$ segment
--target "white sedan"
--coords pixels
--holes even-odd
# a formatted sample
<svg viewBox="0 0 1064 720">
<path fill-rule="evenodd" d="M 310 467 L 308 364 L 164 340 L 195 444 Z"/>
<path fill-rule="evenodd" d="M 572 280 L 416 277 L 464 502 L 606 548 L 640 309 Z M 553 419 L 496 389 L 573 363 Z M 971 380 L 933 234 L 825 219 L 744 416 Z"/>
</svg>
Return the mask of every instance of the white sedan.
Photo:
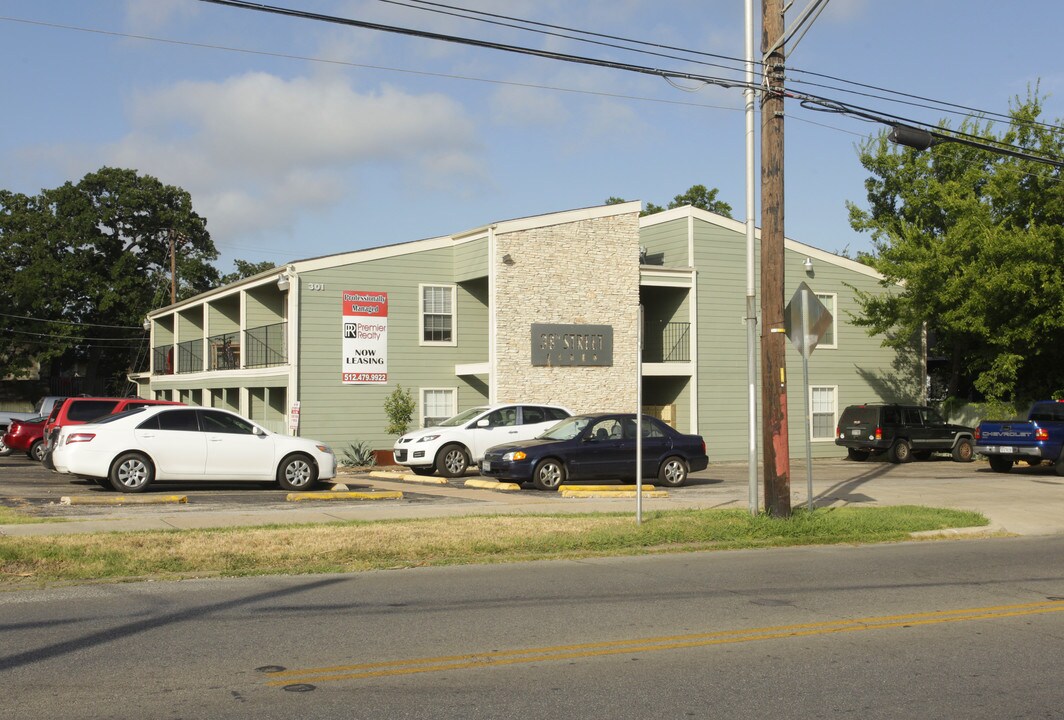
<svg viewBox="0 0 1064 720">
<path fill-rule="evenodd" d="M 504 403 L 471 408 L 443 421 L 437 425 L 410 432 L 398 438 L 393 447 L 393 456 L 396 463 L 410 467 L 413 472 L 420 475 L 430 475 L 435 472 L 447 478 L 459 477 L 472 465 L 478 464 L 486 450 L 495 445 L 534 438 L 557 422 L 573 415 L 568 409 L 560 406 L 525 403 Z"/>
<path fill-rule="evenodd" d="M 123 492 L 143 492 L 153 481 L 200 480 L 243 481 L 275 481 L 284 489 L 294 491 L 310 489 L 320 480 L 335 477 L 336 469 L 335 455 L 329 447 L 314 440 L 275 434 L 232 412 L 211 408 L 157 405 L 115 414 L 93 423 L 62 427 L 52 457 L 56 471 L 96 479 L 99 484 Z"/>
</svg>

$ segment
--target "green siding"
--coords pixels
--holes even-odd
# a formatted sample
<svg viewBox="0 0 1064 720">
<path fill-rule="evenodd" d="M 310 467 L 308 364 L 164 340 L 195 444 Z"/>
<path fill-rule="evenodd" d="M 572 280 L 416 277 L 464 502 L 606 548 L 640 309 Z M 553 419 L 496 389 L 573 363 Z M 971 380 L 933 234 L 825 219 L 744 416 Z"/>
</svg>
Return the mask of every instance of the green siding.
<svg viewBox="0 0 1064 720">
<path fill-rule="evenodd" d="M 251 289 L 246 293 L 245 306 L 245 328 L 250 329 L 283 322 L 284 318 L 284 307 L 285 295 L 273 284 Z"/>
<path fill-rule="evenodd" d="M 301 290 L 299 336 L 299 399 L 301 403 L 301 435 L 329 442 L 340 456 L 351 444 L 365 442 L 375 449 L 390 449 L 395 439 L 384 432 L 387 421 L 382 405 L 398 384 L 409 390 L 419 402 L 419 388 L 459 388 L 458 403 L 460 409 L 484 400 L 486 390 L 455 376 L 454 365 L 487 361 L 487 280 L 456 284 L 454 277 L 454 252 L 449 247 L 301 273 L 300 288 L 318 282 L 326 289 L 312 292 Z M 388 385 L 345 385 L 341 383 L 342 346 L 341 293 L 347 289 L 388 293 Z M 419 284 L 456 285 L 456 346 L 424 346 L 419 344 Z"/>
<path fill-rule="evenodd" d="M 646 227 L 640 230 L 640 246 L 647 250 L 646 264 L 675 268 L 682 268 L 689 267 L 687 218 Z"/>
<path fill-rule="evenodd" d="M 718 461 L 745 460 L 748 452 L 748 407 L 747 356 L 745 325 L 746 246 L 745 235 L 695 219 L 695 263 L 698 270 L 698 407 L 699 431 L 706 437 L 711 459 Z M 807 275 L 802 265 L 806 256 L 794 250 L 786 250 L 785 303 L 803 280 L 817 293 L 836 293 L 838 305 L 838 349 L 817 348 L 809 362 L 809 385 L 837 387 L 838 412 L 847 404 L 896 398 L 901 394 L 915 391 L 916 370 L 893 368 L 895 354 L 850 322 L 847 313 L 856 310 L 853 287 L 870 292 L 881 292 L 877 279 L 823 260 L 814 260 L 814 275 Z M 788 413 L 790 457 L 804 458 L 806 398 L 802 383 L 802 358 L 788 341 L 787 351 Z M 813 457 L 838 457 L 838 449 L 831 440 L 813 442 Z M 761 407 L 760 347 L 755 349 L 758 366 L 758 413 Z M 763 450 L 758 429 L 759 457 Z M 686 220 L 677 220 L 676 225 L 686 224 Z M 754 256 L 760 259 L 760 247 Z M 759 267 L 754 275 L 760 279 Z"/>
<path fill-rule="evenodd" d="M 454 279 L 460 282 L 474 279 L 487 277 L 489 268 L 488 243 L 487 237 L 475 240 L 463 242 L 454 246 Z"/>
</svg>

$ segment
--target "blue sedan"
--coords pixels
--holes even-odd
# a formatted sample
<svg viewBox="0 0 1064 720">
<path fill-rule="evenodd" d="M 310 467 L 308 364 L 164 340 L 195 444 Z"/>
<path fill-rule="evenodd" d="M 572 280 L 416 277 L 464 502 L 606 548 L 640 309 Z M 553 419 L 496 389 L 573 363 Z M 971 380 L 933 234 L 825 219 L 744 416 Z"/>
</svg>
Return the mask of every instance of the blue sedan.
<svg viewBox="0 0 1064 720">
<path fill-rule="evenodd" d="M 501 480 L 531 483 L 540 490 L 554 490 L 567 480 L 610 479 L 634 478 L 636 474 L 636 419 L 634 414 L 577 415 L 561 421 L 534 439 L 494 446 L 485 452 L 480 468 L 483 475 Z M 643 415 L 642 423 L 643 476 L 657 478 L 659 484 L 669 487 L 679 487 L 686 482 L 689 472 L 705 469 L 708 464 L 705 442 L 701 436 L 679 433 L 658 419 Z"/>
</svg>

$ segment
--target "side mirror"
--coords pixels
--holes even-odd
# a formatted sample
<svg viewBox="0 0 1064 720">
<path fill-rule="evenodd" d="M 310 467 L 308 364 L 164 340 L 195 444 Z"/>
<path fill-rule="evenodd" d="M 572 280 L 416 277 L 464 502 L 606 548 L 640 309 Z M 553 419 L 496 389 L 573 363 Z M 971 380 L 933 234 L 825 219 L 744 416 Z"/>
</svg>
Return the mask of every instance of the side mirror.
<svg viewBox="0 0 1064 720">
<path fill-rule="evenodd" d="M 481 428 L 487 428 L 490 424 L 488 418 L 482 418 L 476 422 L 476 427 Z"/>
</svg>

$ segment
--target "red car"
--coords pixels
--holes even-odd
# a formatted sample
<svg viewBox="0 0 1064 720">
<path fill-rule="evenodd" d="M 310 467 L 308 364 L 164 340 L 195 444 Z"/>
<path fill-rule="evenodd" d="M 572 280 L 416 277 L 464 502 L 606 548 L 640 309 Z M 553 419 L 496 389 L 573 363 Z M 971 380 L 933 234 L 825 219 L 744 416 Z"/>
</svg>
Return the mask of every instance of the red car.
<svg viewBox="0 0 1064 720">
<path fill-rule="evenodd" d="M 12 450 L 25 452 L 30 459 L 41 461 L 45 450 L 43 437 L 46 417 L 42 416 L 25 420 L 12 420 L 7 432 L 3 437 L 2 441 L 4 445 Z"/>
</svg>

